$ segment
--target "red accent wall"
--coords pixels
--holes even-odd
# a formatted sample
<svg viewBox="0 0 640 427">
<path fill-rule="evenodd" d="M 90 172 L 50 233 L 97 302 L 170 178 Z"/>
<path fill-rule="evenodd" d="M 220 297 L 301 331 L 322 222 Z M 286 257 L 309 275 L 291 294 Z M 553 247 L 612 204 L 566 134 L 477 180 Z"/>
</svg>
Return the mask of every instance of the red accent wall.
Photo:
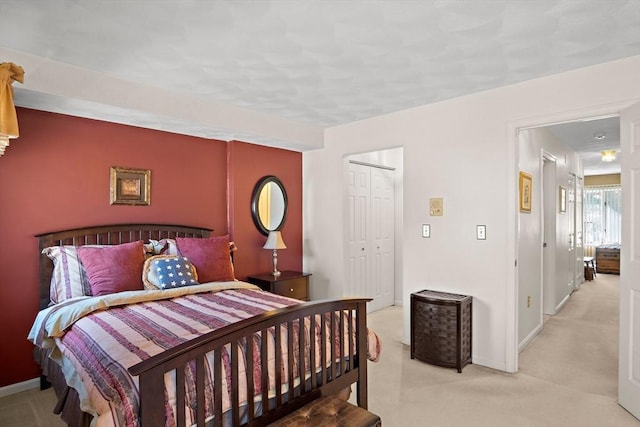
<svg viewBox="0 0 640 427">
<path fill-rule="evenodd" d="M 261 178 L 267 175 L 273 175 L 279 178 L 285 187 L 288 199 L 288 212 L 281 233 L 287 249 L 278 251 L 278 270 L 283 271 L 289 270 L 302 271 L 302 157 L 301 153 L 234 141 L 229 144 L 229 193 L 230 219 L 229 224 L 230 232 L 238 248 L 234 257 L 236 277 L 244 280 L 248 275 L 272 271 L 272 251 L 262 249 L 267 237 L 259 232 L 254 223 L 251 214 L 251 199 L 254 187 Z"/>
<path fill-rule="evenodd" d="M 38 309 L 38 249 L 35 234 L 83 226 L 138 222 L 182 224 L 212 228 L 217 236 L 233 231 L 232 237 L 238 244 L 236 267 L 239 276 L 259 271 L 269 271 L 269 256 L 261 247 L 264 241 L 251 221 L 249 203 L 227 204 L 228 200 L 249 200 L 257 178 L 252 181 L 257 163 L 278 164 L 279 168 L 268 173 L 285 175 L 290 204 L 287 227 L 300 229 L 291 235 L 286 253 L 301 264 L 302 254 L 301 237 L 301 157 L 300 153 L 243 143 L 229 143 L 22 108 L 18 108 L 20 138 L 12 141 L 4 156 L 0 158 L 0 290 L 0 324 L 4 325 L 0 363 L 0 387 L 38 377 L 39 370 L 32 357 L 32 345 L 26 338 Z M 151 169 L 151 206 L 122 206 L 109 204 L 109 172 L 111 166 Z M 281 268 L 298 266 L 282 254 Z M 267 259 L 264 264 L 258 254 Z"/>
</svg>

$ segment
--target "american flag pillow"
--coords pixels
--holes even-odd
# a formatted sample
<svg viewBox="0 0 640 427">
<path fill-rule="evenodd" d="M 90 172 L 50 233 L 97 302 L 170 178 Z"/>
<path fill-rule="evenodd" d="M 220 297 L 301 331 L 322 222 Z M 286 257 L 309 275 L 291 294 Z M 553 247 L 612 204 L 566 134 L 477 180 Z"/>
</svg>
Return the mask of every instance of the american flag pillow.
<svg viewBox="0 0 640 427">
<path fill-rule="evenodd" d="M 145 262 L 144 275 L 145 288 L 150 289 L 156 288 L 161 289 L 168 289 L 199 284 L 197 272 L 195 268 L 186 257 L 170 255 L 158 255 L 150 258 Z"/>
</svg>

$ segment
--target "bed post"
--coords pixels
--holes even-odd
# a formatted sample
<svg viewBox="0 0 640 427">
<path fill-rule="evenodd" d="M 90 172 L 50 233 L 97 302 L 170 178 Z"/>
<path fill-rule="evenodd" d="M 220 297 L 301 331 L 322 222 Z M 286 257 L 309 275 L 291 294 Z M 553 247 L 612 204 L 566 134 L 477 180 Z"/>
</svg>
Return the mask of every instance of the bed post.
<svg viewBox="0 0 640 427">
<path fill-rule="evenodd" d="M 161 394 L 164 387 L 162 374 L 158 374 L 152 370 L 140 374 L 139 379 L 140 413 L 141 427 L 151 427 L 165 425 L 166 423 L 164 407 L 164 400 L 156 397 Z"/>
<path fill-rule="evenodd" d="M 367 381 L 367 364 L 368 360 L 367 356 L 368 350 L 368 337 L 366 304 L 367 300 L 357 302 L 357 312 L 356 316 L 357 324 L 356 328 L 357 328 L 356 334 L 358 342 L 357 356 L 358 366 L 357 397 L 357 405 L 367 410 L 368 406 Z"/>
</svg>

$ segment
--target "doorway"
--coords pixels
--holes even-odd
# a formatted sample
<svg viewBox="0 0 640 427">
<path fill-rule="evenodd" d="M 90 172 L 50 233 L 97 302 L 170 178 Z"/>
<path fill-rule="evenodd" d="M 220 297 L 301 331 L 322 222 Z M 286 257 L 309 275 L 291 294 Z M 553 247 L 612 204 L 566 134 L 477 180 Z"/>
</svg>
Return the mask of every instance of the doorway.
<svg viewBox="0 0 640 427">
<path fill-rule="evenodd" d="M 567 303 L 572 293 L 577 290 L 584 279 L 582 214 L 583 174 L 584 170 L 582 157 L 604 146 L 585 143 L 586 136 L 600 135 L 605 128 L 610 132 L 612 126 L 619 128 L 618 118 L 610 118 L 585 121 L 574 121 L 558 124 L 531 127 L 519 130 L 519 169 L 533 177 L 533 209 L 519 213 L 518 260 L 518 289 L 520 296 L 518 303 L 518 334 L 519 352 L 528 345 L 542 329 L 544 322 L 543 314 L 554 315 Z M 617 140 L 606 140 L 607 148 L 614 144 L 619 145 L 619 136 Z"/>
<path fill-rule="evenodd" d="M 636 176 L 630 173 L 634 170 L 640 170 L 640 164 L 635 157 L 631 157 L 638 145 L 633 146 L 633 141 L 637 141 L 640 128 L 640 106 L 627 102 L 619 104 L 596 107 L 576 112 L 554 114 L 549 117 L 526 120 L 508 124 L 508 131 L 512 135 L 514 167 L 516 172 L 510 180 L 510 184 L 513 191 L 512 200 L 513 206 L 517 206 L 517 171 L 520 166 L 519 162 L 521 149 L 519 133 L 521 129 L 545 126 L 579 120 L 579 116 L 599 118 L 621 116 L 621 154 L 630 156 L 626 169 L 622 168 L 622 175 L 633 181 Z M 638 305 L 621 304 L 635 293 L 640 295 L 640 287 L 627 276 L 621 265 L 620 286 L 620 299 L 618 303 L 620 311 L 620 337 L 625 338 L 620 340 L 618 352 L 619 356 L 619 388 L 618 399 L 621 405 L 635 415 L 640 414 L 640 388 L 634 378 L 638 373 L 629 362 L 629 357 L 637 360 L 638 338 L 631 334 L 632 322 L 639 317 Z M 513 327 L 509 321 L 509 341 L 514 346 L 508 346 L 507 367 L 508 372 L 518 372 L 519 327 L 520 328 L 519 300 L 523 297 L 520 294 L 520 275 L 517 255 L 522 238 L 520 230 L 520 218 L 517 211 L 513 221 L 513 237 L 514 246 L 510 248 L 516 260 L 515 278 L 516 284 L 514 291 L 509 293 L 508 297 L 512 302 L 515 310 L 507 316 L 513 316 Z M 639 239 L 637 232 L 640 227 L 632 228 L 639 221 L 631 214 L 633 210 L 629 208 L 635 196 L 625 184 L 622 179 L 622 191 L 629 199 L 623 210 L 623 226 L 622 253 L 625 249 L 633 251 L 632 246 L 625 246 L 625 239 L 628 245 Z M 640 271 L 639 262 L 632 256 L 627 257 L 621 256 L 629 271 Z M 623 231 L 627 226 L 627 234 Z"/>
</svg>

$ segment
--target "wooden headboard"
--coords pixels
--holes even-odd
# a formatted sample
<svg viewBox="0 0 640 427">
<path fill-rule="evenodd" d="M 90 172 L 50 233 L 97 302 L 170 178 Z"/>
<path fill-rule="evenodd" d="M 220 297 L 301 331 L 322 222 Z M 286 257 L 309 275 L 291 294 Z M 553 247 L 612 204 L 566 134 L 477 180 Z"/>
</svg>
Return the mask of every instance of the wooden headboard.
<svg viewBox="0 0 640 427">
<path fill-rule="evenodd" d="M 127 243 L 139 240 L 146 242 L 150 239 L 159 240 L 164 238 L 187 237 L 205 238 L 210 236 L 213 230 L 199 227 L 163 224 L 119 224 L 115 225 L 95 226 L 47 233 L 36 235 L 39 243 L 39 305 L 40 309 L 46 308 L 50 301 L 50 285 L 54 263 L 45 255 L 41 253 L 43 249 L 50 246 L 69 245 L 78 246 L 99 244 L 99 245 Z"/>
</svg>

